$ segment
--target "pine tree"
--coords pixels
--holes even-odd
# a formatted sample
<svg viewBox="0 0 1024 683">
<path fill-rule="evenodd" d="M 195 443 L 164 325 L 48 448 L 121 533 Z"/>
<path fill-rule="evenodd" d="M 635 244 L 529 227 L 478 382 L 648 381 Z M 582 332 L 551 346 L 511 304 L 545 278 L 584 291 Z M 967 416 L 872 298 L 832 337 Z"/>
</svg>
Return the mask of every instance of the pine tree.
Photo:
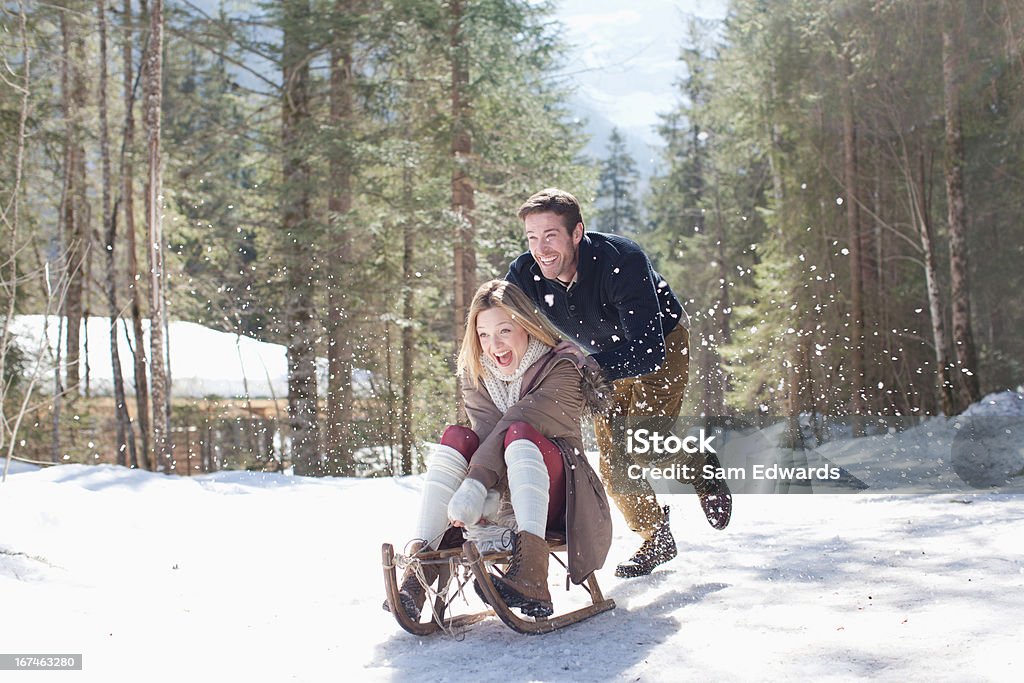
<svg viewBox="0 0 1024 683">
<path fill-rule="evenodd" d="M 608 154 L 601 164 L 598 189 L 595 204 L 597 208 L 593 222 L 593 228 L 600 231 L 623 235 L 636 233 L 641 227 L 640 208 L 638 193 L 639 176 L 635 161 L 626 149 L 626 140 L 617 128 L 613 128 L 608 141 Z"/>
</svg>

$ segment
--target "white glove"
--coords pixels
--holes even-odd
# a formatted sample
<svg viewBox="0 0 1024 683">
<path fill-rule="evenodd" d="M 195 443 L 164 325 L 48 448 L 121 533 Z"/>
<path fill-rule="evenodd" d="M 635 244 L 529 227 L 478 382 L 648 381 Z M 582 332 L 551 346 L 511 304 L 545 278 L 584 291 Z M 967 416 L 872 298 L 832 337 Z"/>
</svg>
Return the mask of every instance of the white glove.
<svg viewBox="0 0 1024 683">
<path fill-rule="evenodd" d="M 484 505 L 487 495 L 487 491 L 483 484 L 473 479 L 467 478 L 462 483 L 451 499 L 448 506 L 448 516 L 451 521 L 466 526 L 476 524 L 482 516 Z"/>
<path fill-rule="evenodd" d="M 497 519 L 501 503 L 501 494 L 495 489 L 489 489 L 483 507 L 481 516 L 483 520 L 490 520 L 492 521 Z"/>
</svg>

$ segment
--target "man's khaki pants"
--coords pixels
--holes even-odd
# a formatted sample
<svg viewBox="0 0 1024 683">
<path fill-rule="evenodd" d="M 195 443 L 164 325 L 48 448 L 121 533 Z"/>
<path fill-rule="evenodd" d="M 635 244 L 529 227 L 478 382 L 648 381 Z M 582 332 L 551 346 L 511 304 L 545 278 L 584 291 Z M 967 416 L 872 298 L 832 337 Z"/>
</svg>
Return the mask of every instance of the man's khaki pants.
<svg viewBox="0 0 1024 683">
<path fill-rule="evenodd" d="M 595 432 L 600 452 L 600 472 L 606 488 L 631 529 L 646 540 L 650 538 L 664 518 L 664 514 L 651 487 L 643 477 L 631 478 L 628 474 L 629 466 L 634 464 L 642 466 L 651 464 L 651 458 L 628 453 L 626 447 L 626 428 L 640 426 L 667 434 L 679 416 L 688 379 L 689 357 L 689 334 L 681 324 L 666 336 L 666 358 L 660 369 L 640 377 L 620 379 L 614 382 L 610 405 L 605 414 L 595 417 Z"/>
</svg>

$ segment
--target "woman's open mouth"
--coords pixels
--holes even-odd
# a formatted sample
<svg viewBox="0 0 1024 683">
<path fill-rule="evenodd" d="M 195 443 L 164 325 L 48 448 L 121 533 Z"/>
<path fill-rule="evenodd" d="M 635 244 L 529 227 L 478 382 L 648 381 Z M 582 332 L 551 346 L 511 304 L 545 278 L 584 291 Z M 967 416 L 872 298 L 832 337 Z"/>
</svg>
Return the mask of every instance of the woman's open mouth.
<svg viewBox="0 0 1024 683">
<path fill-rule="evenodd" d="M 513 360 L 513 355 L 511 349 L 509 350 L 493 354 L 495 360 L 499 367 L 506 368 L 512 364 Z"/>
</svg>

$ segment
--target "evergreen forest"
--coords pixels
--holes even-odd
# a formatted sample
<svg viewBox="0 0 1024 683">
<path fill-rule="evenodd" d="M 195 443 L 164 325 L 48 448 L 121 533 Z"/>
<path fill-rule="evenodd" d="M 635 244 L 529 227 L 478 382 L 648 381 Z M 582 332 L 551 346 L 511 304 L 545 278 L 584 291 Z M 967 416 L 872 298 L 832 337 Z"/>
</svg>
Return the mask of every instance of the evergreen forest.
<svg viewBox="0 0 1024 683">
<path fill-rule="evenodd" d="M 643 182 L 617 129 L 600 159 L 585 155 L 585 124 L 572 109 L 573 75 L 564 68 L 572 27 L 557 23 L 549 0 L 4 0 L 0 6 L 0 454 L 52 462 L 92 462 L 113 453 L 118 464 L 167 472 L 291 464 L 302 475 L 408 474 L 422 469 L 421 446 L 461 416 L 453 363 L 471 296 L 481 281 L 502 276 L 525 245 L 516 211 L 526 196 L 557 185 L 581 198 L 588 229 L 622 234 L 641 243 L 691 315 L 691 375 L 684 413 L 694 415 L 814 415 L 853 418 L 855 434 L 870 433 L 873 418 L 953 416 L 992 391 L 1016 388 L 1024 374 L 1024 0 L 730 0 L 724 21 L 690 19 L 679 36 L 675 107 L 660 114 L 656 173 Z M 249 397 L 175 398 L 167 352 L 170 320 L 181 320 L 287 347 L 288 391 L 259 410 Z M 132 340 L 129 360 L 111 343 L 110 393 L 94 391 L 81 335 L 88 318 L 106 319 L 114 335 Z M 17 334 L 16 318 L 28 315 L 58 316 L 57 339 L 36 352 Z M 387 453 L 384 468 L 364 468 L 368 453 Z M 230 463 L 221 456 L 231 441 L 246 456 Z M 259 428 L 281 434 L 276 446 L 253 435 Z"/>
</svg>

